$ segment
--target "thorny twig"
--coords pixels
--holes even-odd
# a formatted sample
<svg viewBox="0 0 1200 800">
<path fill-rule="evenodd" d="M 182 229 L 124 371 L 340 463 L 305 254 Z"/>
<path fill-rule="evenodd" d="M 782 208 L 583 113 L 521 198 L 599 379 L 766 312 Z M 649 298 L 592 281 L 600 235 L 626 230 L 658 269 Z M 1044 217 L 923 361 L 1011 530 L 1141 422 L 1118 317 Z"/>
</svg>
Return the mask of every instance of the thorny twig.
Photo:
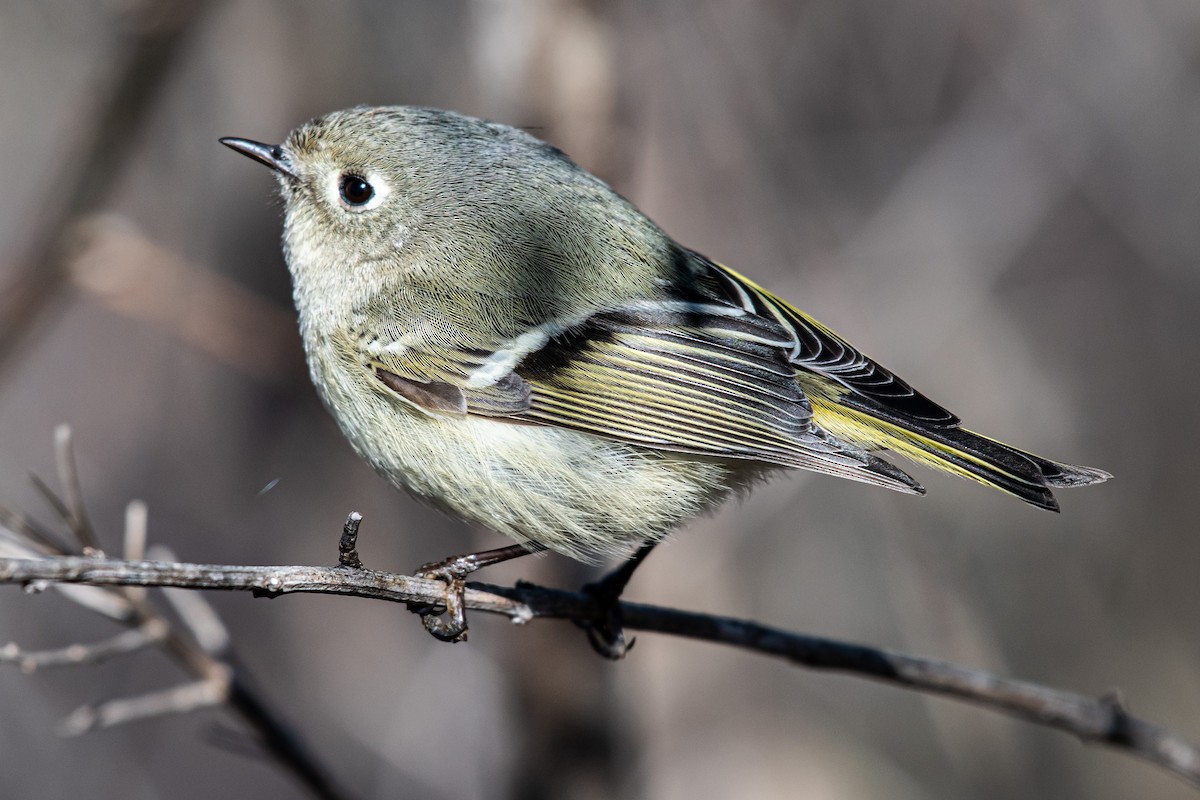
<svg viewBox="0 0 1200 800">
<path fill-rule="evenodd" d="M 13 642 L 0 647 L 0 663 L 11 662 L 28 673 L 43 668 L 94 663 L 158 645 L 188 672 L 194 680 L 163 690 L 81 707 L 67 717 L 60 729 L 67 735 L 167 714 L 184 713 L 203 707 L 228 704 L 256 734 L 260 746 L 305 785 L 314 797 L 330 800 L 345 797 L 333 785 L 320 763 L 274 710 L 251 688 L 247 677 L 228 653 L 229 635 L 215 611 L 202 594 L 166 588 L 164 594 L 182 624 L 174 627 L 151 603 L 146 586 L 128 584 L 99 587 L 59 584 L 65 595 L 81 605 L 115 620 L 129 628 L 116 636 L 90 644 L 75 644 L 47 651 L 24 651 Z M 4 563 L 18 563 L 28 558 L 46 564 L 68 562 L 74 558 L 104 559 L 83 502 L 69 427 L 63 425 L 55 431 L 57 470 L 68 497 L 64 500 L 37 477 L 33 480 L 77 543 L 73 545 L 23 516 L 0 507 L 0 554 L 15 554 L 17 558 L 0 558 Z M 123 551 L 127 559 L 139 559 L 145 554 L 147 515 L 145 504 L 135 500 L 127 506 Z M 175 557 L 163 548 L 151 548 L 151 554 L 171 561 Z M 42 589 L 47 581 L 19 581 L 27 588 Z"/>
<path fill-rule="evenodd" d="M 669 634 L 741 647 L 815 669 L 840 671 L 940 695 L 957 698 L 1077 735 L 1085 741 L 1108 745 L 1159 765 L 1200 786 L 1200 750 L 1183 739 L 1130 713 L 1112 697 L 1094 698 L 998 676 L 949 663 L 865 646 L 785 631 L 749 621 L 625 602 L 620 605 L 623 623 L 631 629 Z M 326 593 L 387 600 L 408 604 L 437 605 L 445 598 L 445 583 L 362 568 L 295 566 L 232 566 L 77 558 L 0 560 L 0 583 L 22 583 L 30 581 L 75 582 L 108 586 L 169 586 L 192 589 L 245 590 L 268 596 L 296 593 Z M 504 615 L 518 623 L 541 617 L 601 621 L 604 611 L 602 604 L 585 594 L 524 585 L 511 588 L 471 583 L 465 594 L 467 608 Z"/>
<path fill-rule="evenodd" d="M 85 554 L 102 553 L 85 507 L 74 452 L 73 440 L 69 426 L 60 424 L 55 431 L 55 448 L 60 482 L 67 497 L 56 506 L 65 511 L 64 520 L 73 536 L 82 544 Z"/>
<path fill-rule="evenodd" d="M 1129 713 L 1115 695 L 1095 698 L 1002 677 L 953 664 L 867 646 L 790 632 L 749 621 L 633 603 L 621 602 L 619 615 L 626 627 L 740 647 L 814 669 L 839 671 L 972 703 L 1074 734 L 1086 742 L 1104 744 L 1158 765 L 1200 787 L 1200 749 L 1175 734 Z M 325 593 L 387 600 L 425 609 L 445 604 L 446 585 L 439 581 L 363 568 L 355 547 L 361 516 L 350 514 L 340 539 L 338 567 L 284 566 L 230 566 L 59 555 L 50 557 L 30 549 L 28 558 L 0 558 L 0 583 L 73 587 L 173 587 L 177 589 L 240 590 L 271 597 L 292 593 Z M 184 637 L 172 631 L 164 644 L 207 685 L 187 684 L 170 697 L 150 696 L 129 701 L 116 701 L 76 714 L 68 723 L 96 725 L 218 701 L 224 697 L 269 740 L 269 731 L 287 738 L 289 732 L 246 689 L 228 663 L 196 643 L 201 636 Z M 464 594 L 467 609 L 505 615 L 518 624 L 540 617 L 597 623 L 609 618 L 612 609 L 588 594 L 523 585 L 508 588 L 472 582 Z M 269 747 L 279 758 L 308 758 L 297 744 L 293 749 Z M 219 635 L 206 639 L 210 647 L 225 648 L 226 637 Z M 227 679 L 229 691 L 217 698 L 211 691 Z M 152 618 L 141 611 L 133 617 L 140 625 Z M 268 722 L 254 719 L 261 712 Z"/>
</svg>

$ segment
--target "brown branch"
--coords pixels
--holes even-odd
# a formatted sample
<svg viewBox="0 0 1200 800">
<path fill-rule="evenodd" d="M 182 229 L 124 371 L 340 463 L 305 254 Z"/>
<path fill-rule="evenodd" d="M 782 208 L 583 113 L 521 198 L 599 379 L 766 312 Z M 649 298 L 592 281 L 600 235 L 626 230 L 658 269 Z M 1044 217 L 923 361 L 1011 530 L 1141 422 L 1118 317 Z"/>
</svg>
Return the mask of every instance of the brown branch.
<svg viewBox="0 0 1200 800">
<path fill-rule="evenodd" d="M 74 238 L 78 248 L 67 263 L 72 284 L 108 310 L 148 326 L 243 373 L 258 383 L 280 386 L 290 383 L 304 368 L 304 359 L 295 331 L 295 313 L 264 298 L 234 280 L 147 239 L 130 220 L 103 211 L 78 221 Z"/>
<path fill-rule="evenodd" d="M 137 627 L 126 630 L 110 638 L 89 644 L 74 644 L 58 649 L 42 651 L 25 651 L 12 642 L 0 648 L 0 663 L 15 662 L 23 672 L 30 673 L 40 669 L 55 667 L 65 667 L 97 663 L 142 649 L 157 644 L 165 638 L 168 627 L 161 619 L 152 619 Z"/>
<path fill-rule="evenodd" d="M 61 159 L 65 166 L 54 183 L 64 201 L 57 207 L 40 216 L 26 253 L 15 271 L 16 278 L 0 293 L 0 371 L 66 284 L 66 260 L 75 223 L 104 205 L 115 179 L 120 174 L 182 49 L 181 45 L 210 4 L 205 0 L 147 0 L 126 17 L 116 72 L 109 91 L 104 91 L 75 153 Z"/>
<path fill-rule="evenodd" d="M 168 714 L 188 713 L 197 709 L 219 705 L 229 700 L 229 682 L 206 678 L 166 689 L 133 697 L 110 700 L 96 705 L 86 705 L 71 713 L 62 723 L 61 730 L 66 736 L 77 736 L 97 728 L 109 727 Z"/>
<path fill-rule="evenodd" d="M 1010 679 L 948 663 L 835 640 L 792 633 L 753 622 L 632 603 L 619 604 L 626 627 L 730 645 L 782 658 L 810 668 L 845 672 L 938 695 L 960 699 L 1077 735 L 1084 741 L 1104 744 L 1159 765 L 1200 787 L 1200 749 L 1160 727 L 1132 715 L 1113 697 L 1095 698 Z M 366 569 L 300 566 L 230 566 L 70 557 L 47 559 L 0 559 L 0 583 L 60 582 L 112 586 L 165 586 L 194 589 L 251 591 L 257 595 L 271 597 L 292 593 L 322 593 L 381 599 L 418 606 L 442 605 L 446 587 L 442 582 Z M 520 624 L 539 617 L 601 622 L 605 613 L 600 604 L 586 594 L 522 585 L 512 588 L 470 583 L 465 596 L 468 609 L 501 614 Z"/>
<path fill-rule="evenodd" d="M 246 671 L 228 652 L 228 635 L 223 625 L 202 594 L 164 587 L 165 596 L 179 614 L 181 628 L 172 627 L 151 603 L 145 586 L 128 585 L 106 587 L 34 580 L 22 583 L 27 591 L 39 591 L 52 583 L 74 602 L 126 625 L 131 630 L 105 641 L 39 652 L 23 652 L 14 642 L 0 649 L 0 662 L 14 662 L 27 672 L 42 667 L 90 663 L 137 650 L 146 644 L 156 644 L 194 677 L 194 681 L 169 689 L 82 707 L 65 719 L 61 730 L 69 735 L 170 713 L 181 713 L 226 702 L 257 735 L 261 749 L 295 777 L 316 797 L 328 800 L 344 798 L 306 745 L 254 688 Z M 64 425 L 55 431 L 57 468 L 69 498 L 65 500 L 35 475 L 34 483 L 76 541 L 70 545 L 21 515 L 0 506 L 0 556 L 19 559 L 103 558 L 85 507 L 74 458 L 69 427 Z M 135 500 L 127 505 L 124 547 L 126 558 L 140 558 L 145 548 L 147 512 L 144 504 Z M 164 561 L 174 561 L 174 555 L 160 547 Z"/>
</svg>

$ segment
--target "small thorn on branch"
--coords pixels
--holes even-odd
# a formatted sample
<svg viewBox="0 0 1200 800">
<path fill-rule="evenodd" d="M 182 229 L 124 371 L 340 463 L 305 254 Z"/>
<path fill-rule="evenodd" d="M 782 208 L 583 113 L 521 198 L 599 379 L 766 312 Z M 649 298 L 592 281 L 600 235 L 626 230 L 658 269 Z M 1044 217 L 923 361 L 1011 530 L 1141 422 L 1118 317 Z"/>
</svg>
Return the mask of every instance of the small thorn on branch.
<svg viewBox="0 0 1200 800">
<path fill-rule="evenodd" d="M 133 500 L 126 505 L 123 548 L 124 558 L 130 561 L 142 560 L 145 556 L 147 536 L 148 510 L 146 504 L 140 500 Z M 144 603 L 149 595 L 146 587 L 123 587 L 124 594 L 134 603 Z"/>
<path fill-rule="evenodd" d="M 38 522 L 4 506 L 0 506 L 0 533 L 12 542 L 17 542 L 29 549 L 35 550 L 46 555 L 65 555 L 71 551 L 62 538 Z"/>
<path fill-rule="evenodd" d="M 65 509 L 67 513 L 65 521 L 72 533 L 81 544 L 85 555 L 103 555 L 85 507 L 74 451 L 72 430 L 69 425 L 63 424 L 56 428 L 54 434 L 56 457 L 59 479 L 65 493 Z"/>
<path fill-rule="evenodd" d="M 148 508 L 142 500 L 132 500 L 126 505 L 124 540 L 124 558 L 129 561 L 135 561 L 142 560 L 145 555 L 147 536 Z"/>
<path fill-rule="evenodd" d="M 36 473 L 30 471 L 29 480 L 52 510 L 60 519 L 65 521 L 70 519 L 71 514 L 65 503 L 53 489 Z M 76 552 L 75 548 L 60 546 L 59 551 L 63 554 L 70 552 Z"/>
<path fill-rule="evenodd" d="M 351 512 L 345 522 L 339 544 L 339 565 L 351 569 L 362 569 L 363 565 L 356 548 L 359 528 L 362 520 L 362 515 L 358 512 Z"/>
</svg>

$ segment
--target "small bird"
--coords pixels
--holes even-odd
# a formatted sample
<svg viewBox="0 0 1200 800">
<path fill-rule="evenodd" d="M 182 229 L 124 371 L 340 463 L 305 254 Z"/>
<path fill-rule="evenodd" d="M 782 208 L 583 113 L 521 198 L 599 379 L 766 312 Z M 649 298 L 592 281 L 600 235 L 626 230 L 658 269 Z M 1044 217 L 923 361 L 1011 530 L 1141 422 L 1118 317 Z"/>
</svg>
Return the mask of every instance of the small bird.
<svg viewBox="0 0 1200 800">
<path fill-rule="evenodd" d="M 1007 492 L 1042 509 L 1058 510 L 1051 489 L 1103 482 L 1108 472 L 1051 461 L 966 430 L 955 416 L 802 311 L 737 272 L 677 243 L 621 195 L 556 149 L 521 130 L 447 111 L 413 107 L 360 107 L 324 115 L 293 130 L 280 146 L 227 137 L 222 143 L 274 169 L 286 204 L 284 246 L 312 381 L 355 450 L 388 481 L 431 503 L 511 537 L 524 546 L 511 553 L 549 549 L 583 561 L 629 555 L 733 495 L 784 469 L 807 469 L 917 495 L 925 492 L 918 482 L 878 454 L 884 450 Z"/>
</svg>

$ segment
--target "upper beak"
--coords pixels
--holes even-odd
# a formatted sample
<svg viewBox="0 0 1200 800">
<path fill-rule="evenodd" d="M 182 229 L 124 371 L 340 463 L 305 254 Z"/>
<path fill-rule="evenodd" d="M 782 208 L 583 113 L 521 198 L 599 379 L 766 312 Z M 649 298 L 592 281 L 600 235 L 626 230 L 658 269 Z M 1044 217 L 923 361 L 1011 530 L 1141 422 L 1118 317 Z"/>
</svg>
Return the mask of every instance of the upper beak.
<svg viewBox="0 0 1200 800">
<path fill-rule="evenodd" d="M 275 170 L 293 179 L 297 178 L 289 160 L 280 145 L 270 145 L 251 140 L 233 137 L 224 137 L 219 140 L 222 144 Z"/>
</svg>

